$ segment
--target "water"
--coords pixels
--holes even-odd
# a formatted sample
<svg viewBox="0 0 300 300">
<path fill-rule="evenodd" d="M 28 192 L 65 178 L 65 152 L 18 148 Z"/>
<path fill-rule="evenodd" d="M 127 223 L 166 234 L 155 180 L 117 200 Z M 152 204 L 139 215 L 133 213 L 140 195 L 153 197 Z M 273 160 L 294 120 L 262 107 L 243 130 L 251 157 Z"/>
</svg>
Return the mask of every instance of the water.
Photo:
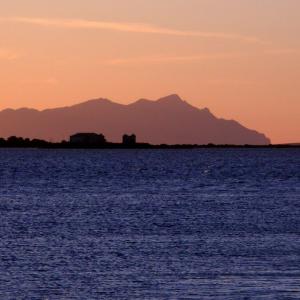
<svg viewBox="0 0 300 300">
<path fill-rule="evenodd" d="M 0 157 L 0 299 L 300 299 L 300 149 L 237 149 L 167 150 L 7 150 L 1 149 Z"/>
</svg>

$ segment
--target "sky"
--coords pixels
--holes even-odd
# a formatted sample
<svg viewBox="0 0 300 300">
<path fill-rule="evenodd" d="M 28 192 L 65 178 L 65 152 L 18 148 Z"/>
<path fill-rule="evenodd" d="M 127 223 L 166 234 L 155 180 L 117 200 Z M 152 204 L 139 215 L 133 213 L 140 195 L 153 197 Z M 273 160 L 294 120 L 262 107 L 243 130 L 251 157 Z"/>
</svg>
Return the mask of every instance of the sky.
<svg viewBox="0 0 300 300">
<path fill-rule="evenodd" d="M 193 105 L 202 108 L 207 107 L 218 117 L 237 120 L 246 126 L 264 133 L 271 138 L 273 143 L 300 142 L 300 0 L 108 0 L 11 0 L 0 2 L 0 109 L 27 107 L 40 109 L 70 105 L 94 98 L 104 97 L 126 105 L 140 98 L 156 99 L 176 93 Z"/>
</svg>

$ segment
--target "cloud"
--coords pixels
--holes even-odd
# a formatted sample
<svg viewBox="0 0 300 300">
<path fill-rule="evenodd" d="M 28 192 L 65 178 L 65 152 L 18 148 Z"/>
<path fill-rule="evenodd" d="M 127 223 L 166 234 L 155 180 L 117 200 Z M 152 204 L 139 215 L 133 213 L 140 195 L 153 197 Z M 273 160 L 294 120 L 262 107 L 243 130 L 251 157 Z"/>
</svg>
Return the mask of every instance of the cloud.
<svg viewBox="0 0 300 300">
<path fill-rule="evenodd" d="M 299 49 L 291 48 L 281 48 L 279 49 L 268 49 L 264 51 L 265 54 L 276 55 L 295 54 L 299 54 L 300 52 L 300 50 Z"/>
<path fill-rule="evenodd" d="M 8 49 L 0 48 L 0 60 L 11 61 L 13 61 L 18 59 L 22 56 L 20 54 L 14 51 Z"/>
<path fill-rule="evenodd" d="M 59 84 L 59 80 L 57 78 L 51 77 L 46 79 L 42 82 L 48 85 L 57 85 Z"/>
<path fill-rule="evenodd" d="M 215 53 L 203 53 L 195 55 L 181 56 L 151 56 L 147 57 L 127 58 L 117 58 L 105 61 L 104 64 L 109 65 L 144 64 L 167 63 L 179 63 L 183 62 L 187 63 L 191 62 L 191 63 L 203 61 L 216 60 L 224 60 L 244 58 L 255 57 L 258 55 L 269 56 L 267 55 L 278 56 L 290 55 L 295 54 L 295 55 L 300 54 L 300 51 L 297 49 L 292 49 L 288 48 L 284 49 L 278 49 L 270 49 L 262 50 L 259 52 L 237 52 Z"/>
<path fill-rule="evenodd" d="M 153 34 L 190 37 L 208 38 L 219 39 L 236 40 L 247 43 L 263 44 L 267 43 L 257 37 L 232 33 L 196 31 L 172 29 L 143 23 L 128 23 L 114 22 L 92 21 L 81 19 L 59 19 L 39 18 L 17 17 L 11 17 L 9 18 L 1 18 L 0 21 L 24 24 L 30 24 L 39 26 L 78 29 L 88 29 L 111 30 L 115 31 L 136 33 Z"/>
<path fill-rule="evenodd" d="M 148 64 L 157 63 L 168 63 L 172 62 L 172 63 L 176 62 L 180 63 L 181 62 L 192 62 L 212 60 L 219 60 L 236 58 L 245 55 L 241 53 L 220 53 L 216 54 L 203 54 L 187 56 L 164 56 L 146 57 L 113 59 L 103 62 L 108 65 L 113 65 L 132 64 L 136 63 L 138 64 L 142 63 L 144 64 L 150 63 Z"/>
</svg>

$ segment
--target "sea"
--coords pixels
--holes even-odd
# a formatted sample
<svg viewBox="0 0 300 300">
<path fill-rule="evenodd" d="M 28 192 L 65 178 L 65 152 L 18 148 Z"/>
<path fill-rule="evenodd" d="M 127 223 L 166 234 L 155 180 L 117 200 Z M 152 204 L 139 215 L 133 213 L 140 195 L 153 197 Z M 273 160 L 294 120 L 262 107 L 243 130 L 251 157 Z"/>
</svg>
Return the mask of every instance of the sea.
<svg viewBox="0 0 300 300">
<path fill-rule="evenodd" d="M 300 149 L 247 149 L 133 150 L 92 150 L 0 149 L 0 299 L 88 299 L 229 299 L 300 299 Z"/>
</svg>

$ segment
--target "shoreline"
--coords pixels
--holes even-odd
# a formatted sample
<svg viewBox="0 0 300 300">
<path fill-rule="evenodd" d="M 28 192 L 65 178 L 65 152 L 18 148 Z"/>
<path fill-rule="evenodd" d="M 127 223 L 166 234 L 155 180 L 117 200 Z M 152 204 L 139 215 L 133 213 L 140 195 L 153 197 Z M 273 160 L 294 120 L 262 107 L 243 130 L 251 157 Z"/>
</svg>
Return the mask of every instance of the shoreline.
<svg viewBox="0 0 300 300">
<path fill-rule="evenodd" d="M 260 145 L 212 145 L 214 144 L 205 145 L 155 145 L 140 143 L 133 145 L 126 145 L 115 143 L 110 143 L 103 145 L 94 146 L 90 145 L 72 145 L 68 143 L 49 143 L 42 145 L 6 145 L 0 146 L 0 149 L 71 149 L 82 149 L 91 150 L 95 149 L 100 150 L 131 150 L 129 149 L 136 150 L 140 149 L 149 150 L 156 150 L 181 149 L 185 150 L 192 149 L 300 149 L 300 144 L 282 144 Z"/>
</svg>

